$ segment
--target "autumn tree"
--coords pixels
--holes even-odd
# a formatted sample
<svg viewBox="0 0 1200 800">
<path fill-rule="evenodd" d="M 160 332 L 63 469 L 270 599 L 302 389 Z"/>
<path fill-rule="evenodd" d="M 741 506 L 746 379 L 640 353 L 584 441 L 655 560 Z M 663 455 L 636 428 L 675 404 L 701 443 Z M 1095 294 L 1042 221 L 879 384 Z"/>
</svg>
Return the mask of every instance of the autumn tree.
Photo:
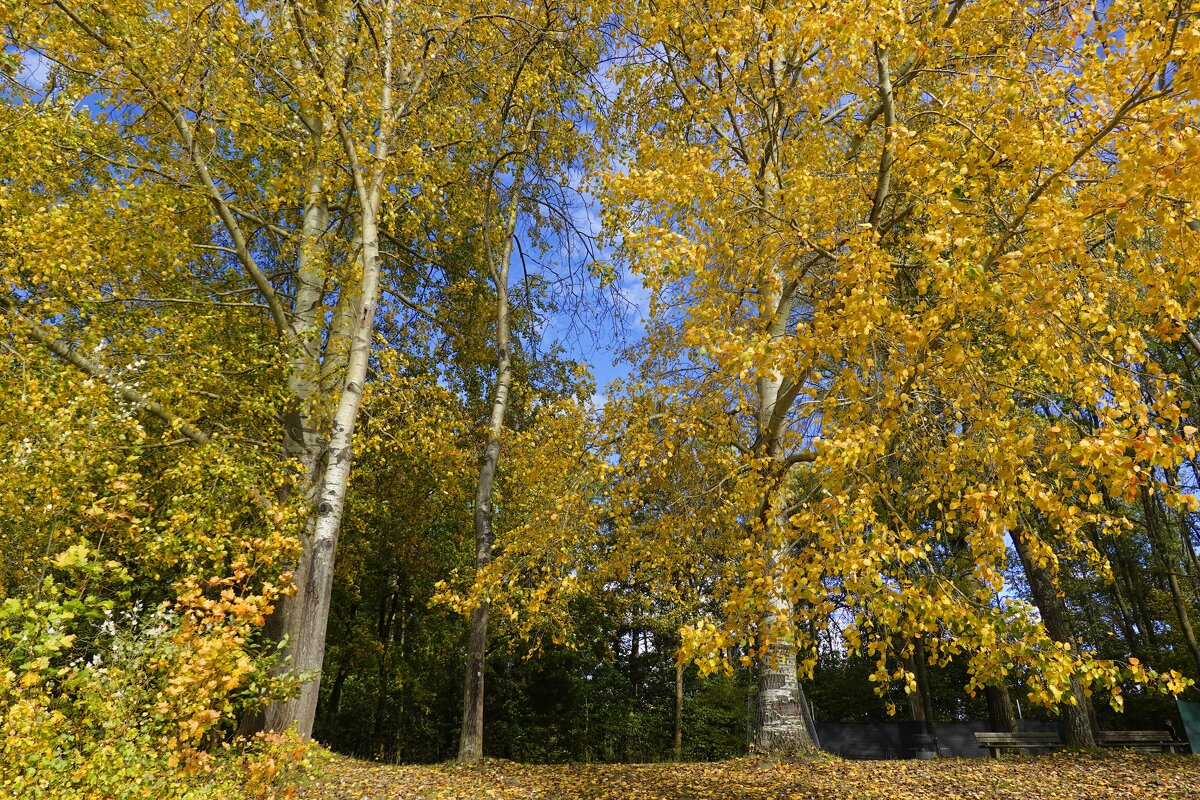
<svg viewBox="0 0 1200 800">
<path fill-rule="evenodd" d="M 795 651 L 797 624 L 846 603 L 858 617 L 848 642 L 879 657 L 881 681 L 894 643 L 925 636 L 930 658 L 965 655 L 977 683 L 990 684 L 1015 667 L 1039 675 L 1033 694 L 1044 702 L 1064 701 L 1071 680 L 1099 689 L 1141 669 L 1095 659 L 1047 636 L 1035 616 L 992 602 L 1001 585 L 1006 533 L 1020 528 L 1036 561 L 1086 549 L 1089 525 L 1110 531 L 1122 522 L 1102 506 L 1102 489 L 1122 498 L 1156 486 L 1176 509 L 1195 502 L 1162 483 L 1195 449 L 1175 377 L 1146 353 L 1147 337 L 1178 338 L 1195 313 L 1187 251 L 1195 246 L 1196 185 L 1184 177 L 1189 105 L 1196 96 L 1196 32 L 1186 3 L 1118 2 L 1099 9 L 1074 2 L 1025 8 L 988 2 L 862 8 L 841 2 L 812 7 L 681 2 L 633 5 L 625 18 L 630 61 L 614 74 L 624 90 L 612 130 L 628 155 L 604 181 L 609 221 L 625 258 L 657 294 L 662 340 L 674 339 L 696 372 L 691 393 L 719 397 L 742 425 L 736 446 L 756 484 L 737 511 L 745 554 L 728 579 L 726 616 L 707 637 L 710 644 L 750 636 L 761 664 L 759 746 L 773 751 L 810 747 L 798 719 Z M 940 540 L 966 540 L 976 585 L 966 590 L 940 576 L 928 556 Z M 1050 394 L 1096 410 L 1098 430 L 1081 430 L 1061 414 L 1030 411 L 1030 400 Z M 1129 246 L 1149 228 L 1163 231 L 1163 246 L 1150 252 Z M 1022 524 L 1031 515 L 1046 522 L 1044 534 Z"/>
<path fill-rule="evenodd" d="M 453 176 L 469 157 L 477 120 L 470 109 L 489 80 L 507 81 L 497 70 L 476 70 L 476 56 L 521 27 L 524 11 L 466 5 L 452 10 L 392 2 L 369 6 L 356 3 L 177 3 L 90 8 L 65 1 L 19 9 L 6 29 L 6 45 L 50 66 L 41 102 L 55 107 L 67 135 L 38 141 L 40 159 L 25 166 L 36 188 L 42 175 L 65 169 L 78 183 L 80 198 L 51 197 L 6 229 L 3 310 L 30 337 L 172 427 L 198 448 L 214 447 L 212 431 L 236 427 L 237 416 L 219 408 L 227 398 L 199 394 L 194 375 L 213 376 L 194 349 L 203 332 L 184 319 L 160 334 L 174 340 L 180 369 L 117 376 L 113 364 L 81 354 L 63 325 L 65 313 L 98 326 L 119 319 L 117 312 L 238 308 L 275 372 L 263 388 L 282 404 L 276 439 L 305 476 L 298 487 L 309 512 L 290 595 L 269 626 L 278 641 L 286 641 L 286 668 L 302 678 L 299 697 L 268 708 L 266 726 L 310 733 L 316 703 L 337 538 L 353 461 L 353 438 L 374 339 L 381 288 L 399 305 L 416 305 L 394 274 L 418 270 L 438 241 L 428 230 L 458 224 L 441 185 L 464 185 Z M 115 235 L 122 217 L 138 219 L 138 230 L 174 230 L 178 213 L 207 212 L 210 224 L 155 268 L 178 279 L 167 294 L 140 278 L 145 262 L 92 256 L 88 240 Z M 14 136 L 46 136 L 19 117 Z M 89 171 L 112 187 L 106 195 L 89 185 Z M 268 505 L 279 501 L 273 489 L 258 499 Z"/>
<path fill-rule="evenodd" d="M 514 380 L 514 323 L 524 317 L 528 326 L 540 321 L 535 308 L 514 308 L 514 296 L 535 304 L 534 290 L 545 294 L 549 283 L 535 261 L 533 277 L 519 238 L 540 257 L 557 246 L 566 259 L 551 251 L 552 268 L 563 272 L 584 271 L 587 265 L 570 263 L 570 251 L 562 242 L 578 232 L 570 222 L 578 204 L 571 202 L 571 168 L 577 168 L 584 142 L 574 112 L 584 98 L 584 79 L 595 57 L 584 8 L 538 3 L 523 10 L 521 38 L 507 43 L 491 62 L 504 75 L 495 96 L 496 109 L 483 116 L 483 128 L 476 138 L 486 153 L 475 180 L 484 188 L 477 208 L 478 222 L 472 233 L 494 298 L 488 328 L 493 358 L 485 441 L 479 463 L 474 500 L 475 570 L 484 571 L 492 561 L 495 541 L 493 495 L 501 458 Z M 483 754 L 484 665 L 488 636 L 488 596 L 480 596 L 470 613 L 468 647 L 464 676 L 463 717 L 458 760 L 463 763 L 476 763 Z M 559 310 L 574 297 L 544 298 Z M 519 256 L 521 276 L 513 269 Z M 530 330 L 531 341 L 541 332 Z"/>
</svg>

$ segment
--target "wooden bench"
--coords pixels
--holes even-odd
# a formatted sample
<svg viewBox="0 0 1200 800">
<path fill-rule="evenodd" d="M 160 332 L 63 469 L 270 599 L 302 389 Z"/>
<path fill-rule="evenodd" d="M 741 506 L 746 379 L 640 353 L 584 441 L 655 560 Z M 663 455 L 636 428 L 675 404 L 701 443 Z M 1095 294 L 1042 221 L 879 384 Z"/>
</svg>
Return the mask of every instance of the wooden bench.
<svg viewBox="0 0 1200 800">
<path fill-rule="evenodd" d="M 1158 749 L 1162 752 L 1171 752 L 1175 750 L 1186 751 L 1189 747 L 1189 742 L 1176 739 L 1167 731 L 1101 731 L 1100 738 L 1101 746 L 1108 748 Z"/>
<path fill-rule="evenodd" d="M 1161 752 L 1184 751 L 1189 748 L 1189 742 L 1176 739 L 1167 731 L 1101 731 L 1099 745 L 1109 748 L 1159 749 Z M 1042 748 L 1059 748 L 1064 746 L 1058 733 L 1012 733 L 978 732 L 974 736 L 979 746 L 988 748 L 992 756 L 999 757 L 1001 749 L 1019 749 L 1030 750 Z"/>
<path fill-rule="evenodd" d="M 1024 749 L 1028 750 L 1046 748 L 1062 747 L 1063 743 L 1058 733 L 1052 732 L 1017 733 L 991 732 L 976 732 L 974 735 L 979 747 L 988 747 L 991 755 L 998 758 L 1002 749 Z"/>
</svg>

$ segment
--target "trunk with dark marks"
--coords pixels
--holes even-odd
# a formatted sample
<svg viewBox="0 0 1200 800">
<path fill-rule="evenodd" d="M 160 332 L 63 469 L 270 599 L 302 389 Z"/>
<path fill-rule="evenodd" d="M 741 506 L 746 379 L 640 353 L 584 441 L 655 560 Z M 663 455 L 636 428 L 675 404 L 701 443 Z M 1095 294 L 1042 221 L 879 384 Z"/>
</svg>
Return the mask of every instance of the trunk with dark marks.
<svg viewBox="0 0 1200 800">
<path fill-rule="evenodd" d="M 804 700 L 798 679 L 795 643 L 789 638 L 773 641 L 765 653 L 760 653 L 756 716 L 754 728 L 754 747 L 757 752 L 768 754 L 794 755 L 810 753 L 817 748 L 805 722 Z M 776 615 L 790 614 L 790 607 L 784 608 L 785 602 L 776 599 L 777 610 L 770 612 L 763 628 L 769 630 L 774 628 Z"/>
</svg>

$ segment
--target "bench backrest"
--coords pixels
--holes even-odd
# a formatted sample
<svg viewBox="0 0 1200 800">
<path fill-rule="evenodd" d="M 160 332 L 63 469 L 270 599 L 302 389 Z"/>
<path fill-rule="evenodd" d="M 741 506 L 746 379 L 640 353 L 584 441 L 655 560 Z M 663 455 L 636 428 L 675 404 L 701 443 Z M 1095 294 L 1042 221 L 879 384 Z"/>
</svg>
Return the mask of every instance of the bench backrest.
<svg viewBox="0 0 1200 800">
<path fill-rule="evenodd" d="M 1015 733 L 993 732 L 977 732 L 973 735 L 979 744 L 994 744 L 999 745 L 1010 744 L 1014 745 L 1035 744 L 1057 744 L 1061 742 L 1058 733 L 1049 732 Z"/>
<path fill-rule="evenodd" d="M 1105 742 L 1147 742 L 1172 741 L 1173 739 L 1169 731 L 1101 731 L 1101 739 Z"/>
</svg>

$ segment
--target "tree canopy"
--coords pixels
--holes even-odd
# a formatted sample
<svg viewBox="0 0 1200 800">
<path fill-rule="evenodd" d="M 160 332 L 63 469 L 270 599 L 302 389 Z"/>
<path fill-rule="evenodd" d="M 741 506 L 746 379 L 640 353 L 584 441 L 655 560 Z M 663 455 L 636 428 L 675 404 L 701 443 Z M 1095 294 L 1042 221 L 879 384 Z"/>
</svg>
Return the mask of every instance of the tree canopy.
<svg viewBox="0 0 1200 800">
<path fill-rule="evenodd" d="M 304 756 L 286 737 L 316 738 L 357 755 L 405 759 L 641 760 L 719 758 L 755 750 L 805 753 L 816 746 L 812 716 L 866 719 L 904 712 L 925 723 L 977 715 L 1010 729 L 1013 698 L 1064 720 L 1068 743 L 1087 748 L 1121 708 L 1155 726 L 1200 675 L 1200 464 L 1200 295 L 1200 27 L 1188 0 L 1013 3 L 990 0 L 878 4 L 632 0 L 626 3 L 191 0 L 0 2 L 0 547 L 0 786 L 21 796 L 198 796 L 218 785 L 266 785 Z"/>
</svg>

